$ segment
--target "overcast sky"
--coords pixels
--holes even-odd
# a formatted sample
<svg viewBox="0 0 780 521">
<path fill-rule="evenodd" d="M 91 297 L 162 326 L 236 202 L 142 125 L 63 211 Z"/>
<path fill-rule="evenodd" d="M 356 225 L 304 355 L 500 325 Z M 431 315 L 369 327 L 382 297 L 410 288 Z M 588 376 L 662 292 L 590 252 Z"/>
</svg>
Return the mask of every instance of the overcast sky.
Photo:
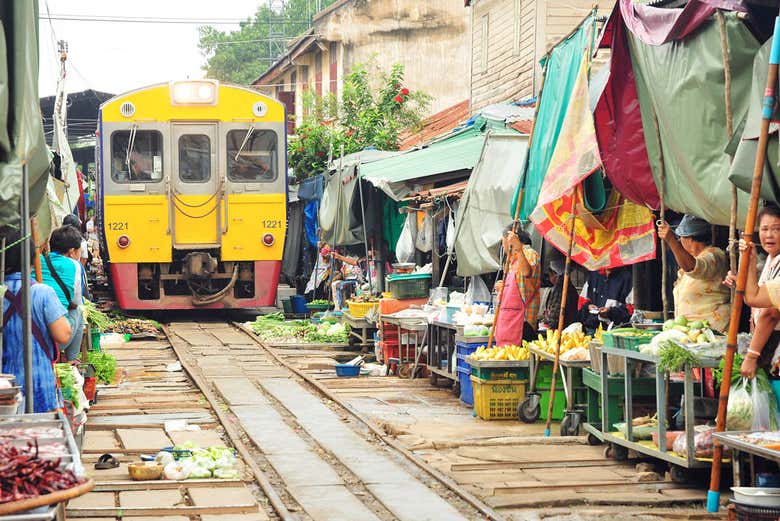
<svg viewBox="0 0 780 521">
<path fill-rule="evenodd" d="M 175 79 L 198 78 L 205 76 L 201 68 L 205 61 L 198 48 L 198 23 L 149 23 L 150 18 L 183 20 L 211 21 L 242 20 L 252 16 L 258 5 L 268 0 L 39 0 L 40 28 L 40 68 L 39 81 L 40 97 L 55 94 L 60 61 L 56 49 L 56 40 L 66 40 L 69 48 L 67 86 L 68 93 L 91 89 L 117 94 L 143 86 Z M 144 19 L 142 23 L 107 21 L 46 20 L 47 12 L 53 16 L 127 18 Z M 238 29 L 237 23 L 233 23 L 216 25 L 221 31 Z"/>
</svg>

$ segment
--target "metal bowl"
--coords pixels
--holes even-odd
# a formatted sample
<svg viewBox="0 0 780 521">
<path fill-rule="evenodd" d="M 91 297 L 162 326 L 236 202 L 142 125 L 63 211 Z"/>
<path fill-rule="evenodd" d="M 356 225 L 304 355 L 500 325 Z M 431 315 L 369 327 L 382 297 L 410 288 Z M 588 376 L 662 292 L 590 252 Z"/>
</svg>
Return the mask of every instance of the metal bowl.
<svg viewBox="0 0 780 521">
<path fill-rule="evenodd" d="M 765 507 L 776 507 L 780 506 L 780 488 L 758 487 L 732 487 L 731 489 L 734 493 L 734 499 L 738 502 L 747 505 Z"/>
</svg>

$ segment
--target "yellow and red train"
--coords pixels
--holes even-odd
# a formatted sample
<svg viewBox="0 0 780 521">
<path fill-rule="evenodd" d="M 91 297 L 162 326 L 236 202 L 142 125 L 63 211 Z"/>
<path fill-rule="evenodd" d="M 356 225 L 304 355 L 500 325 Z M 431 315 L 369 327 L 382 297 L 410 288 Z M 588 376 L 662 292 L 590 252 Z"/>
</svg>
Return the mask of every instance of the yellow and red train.
<svg viewBox="0 0 780 521">
<path fill-rule="evenodd" d="M 281 264 L 286 227 L 287 176 L 286 159 L 286 118 L 284 104 L 248 88 L 224 84 L 214 80 L 189 80 L 155 85 L 116 96 L 100 106 L 96 150 L 98 185 L 96 221 L 109 274 L 119 308 L 131 310 L 214 308 L 252 308 L 274 305 Z"/>
</svg>

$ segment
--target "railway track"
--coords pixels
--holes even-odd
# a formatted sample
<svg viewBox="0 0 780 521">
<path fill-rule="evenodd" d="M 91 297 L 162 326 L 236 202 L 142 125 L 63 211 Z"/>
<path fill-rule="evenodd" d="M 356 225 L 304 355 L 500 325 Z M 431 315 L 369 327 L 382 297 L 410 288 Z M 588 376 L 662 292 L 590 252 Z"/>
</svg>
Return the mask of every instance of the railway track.
<svg viewBox="0 0 780 521">
<path fill-rule="evenodd" d="M 377 428 L 323 388 L 260 344 L 255 337 L 232 325 L 223 323 L 200 324 L 175 322 L 165 328 L 170 344 L 187 372 L 201 390 L 270 501 L 271 515 L 284 519 L 349 521 L 354 520 L 448 521 L 504 518 L 398 444 L 385 438 Z"/>
</svg>

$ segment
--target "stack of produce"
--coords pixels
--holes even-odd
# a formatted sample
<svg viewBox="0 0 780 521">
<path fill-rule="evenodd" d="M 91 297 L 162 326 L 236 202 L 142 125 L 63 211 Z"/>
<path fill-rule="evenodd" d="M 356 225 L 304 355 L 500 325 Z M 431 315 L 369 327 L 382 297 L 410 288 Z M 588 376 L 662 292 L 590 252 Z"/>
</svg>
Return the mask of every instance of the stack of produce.
<svg viewBox="0 0 780 521">
<path fill-rule="evenodd" d="M 113 383 L 116 372 L 116 358 L 107 352 L 101 351 L 88 351 L 86 358 L 86 362 L 94 366 L 95 370 L 95 376 L 98 382 L 109 385 Z"/>
<path fill-rule="evenodd" d="M 233 449 L 222 446 L 214 446 L 204 449 L 191 442 L 185 442 L 184 444 L 174 447 L 171 452 L 162 451 L 157 454 L 156 462 L 164 466 L 163 474 L 165 478 L 170 480 L 207 479 L 213 478 L 222 479 L 237 479 L 241 478 L 238 466 L 238 460 Z"/>
<path fill-rule="evenodd" d="M 252 329 L 262 340 L 280 343 L 344 343 L 348 342 L 348 328 L 340 323 L 331 323 L 325 320 L 317 326 L 306 320 L 285 321 L 283 313 L 279 312 L 272 314 L 259 316 L 251 324 Z"/>
<path fill-rule="evenodd" d="M 90 301 L 85 299 L 81 309 L 84 316 L 85 320 L 91 329 L 95 329 L 101 331 L 105 331 L 115 323 L 108 315 L 97 309 L 97 307 Z"/>
<path fill-rule="evenodd" d="M 61 363 L 59 364 L 55 364 L 55 372 L 60 384 L 60 387 L 64 400 L 72 403 L 74 409 L 79 409 L 79 388 L 77 387 L 76 376 L 74 372 L 74 366 L 67 363 Z"/>
<path fill-rule="evenodd" d="M 665 322 L 663 326 L 664 331 L 675 330 L 686 335 L 675 341 L 685 344 L 703 344 L 713 342 L 717 339 L 716 335 L 710 328 L 709 322 L 705 320 L 690 321 L 683 316 L 674 319 L 670 319 Z"/>
<path fill-rule="evenodd" d="M 560 343 L 560 354 L 564 354 L 568 351 L 580 348 L 587 349 L 592 338 L 580 331 L 573 333 L 563 333 Z M 559 332 L 551 330 L 546 330 L 546 336 L 539 334 L 537 340 L 530 342 L 522 342 L 525 347 L 532 347 L 551 354 L 555 354 L 555 351 Z"/>
<path fill-rule="evenodd" d="M 120 316 L 113 319 L 111 324 L 101 330 L 106 333 L 112 333 L 136 335 L 148 335 L 157 336 L 162 328 L 161 324 L 155 321 L 146 319 L 130 318 Z"/>
<path fill-rule="evenodd" d="M 470 359 L 482 361 L 504 361 L 508 360 L 515 361 L 520 361 L 529 360 L 531 354 L 527 348 L 516 345 L 505 345 L 500 347 L 494 346 L 489 349 L 484 346 L 479 346 L 474 353 L 470 355 Z"/>
<path fill-rule="evenodd" d="M 41 457 L 36 446 L 30 445 L 26 448 L 21 449 L 9 443 L 0 445 L 0 462 L 0 503 L 4 503 L 38 497 L 47 494 L 72 488 L 85 481 L 76 477 L 71 470 L 61 470 L 60 459 L 50 459 Z"/>
</svg>

